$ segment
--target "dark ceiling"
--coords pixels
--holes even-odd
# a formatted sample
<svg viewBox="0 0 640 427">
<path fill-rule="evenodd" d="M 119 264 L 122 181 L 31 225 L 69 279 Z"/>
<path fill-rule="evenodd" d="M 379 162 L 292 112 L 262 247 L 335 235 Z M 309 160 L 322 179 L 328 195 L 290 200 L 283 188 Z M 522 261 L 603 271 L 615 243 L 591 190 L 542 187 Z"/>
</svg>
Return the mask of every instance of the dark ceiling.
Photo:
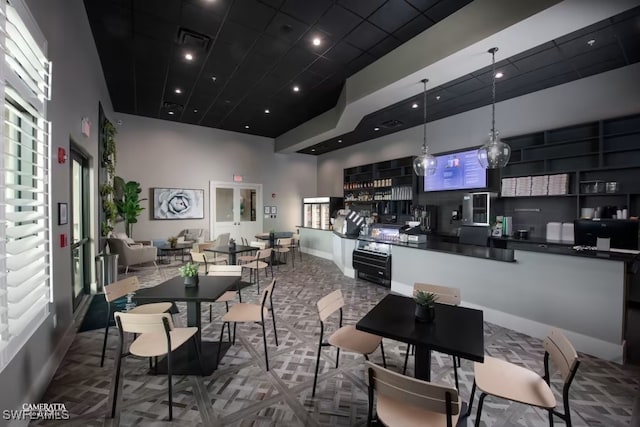
<svg viewBox="0 0 640 427">
<path fill-rule="evenodd" d="M 496 100 L 501 101 L 628 65 L 640 61 L 640 6 L 499 62 L 500 52 L 496 54 L 496 70 L 503 72 L 504 76 L 496 81 Z M 364 117 L 353 131 L 330 139 L 298 151 L 306 154 L 319 155 L 415 126 L 423 123 L 423 101 L 422 84 L 416 81 L 416 95 Z M 491 55 L 487 53 L 487 67 L 435 88 L 428 90 L 428 121 L 433 121 L 491 104 Z M 490 117 L 487 117 L 487 135 L 490 128 Z M 412 104 L 418 104 L 418 108 L 412 108 Z"/>
<path fill-rule="evenodd" d="M 466 0 L 164 0 L 85 0 L 84 2 L 115 111 L 271 137 L 275 137 L 335 106 L 345 79 L 470 2 Z M 321 39 L 319 47 L 312 44 L 315 37 Z M 185 58 L 187 52 L 194 56 L 190 61 Z M 294 85 L 301 89 L 294 93 Z"/>
</svg>

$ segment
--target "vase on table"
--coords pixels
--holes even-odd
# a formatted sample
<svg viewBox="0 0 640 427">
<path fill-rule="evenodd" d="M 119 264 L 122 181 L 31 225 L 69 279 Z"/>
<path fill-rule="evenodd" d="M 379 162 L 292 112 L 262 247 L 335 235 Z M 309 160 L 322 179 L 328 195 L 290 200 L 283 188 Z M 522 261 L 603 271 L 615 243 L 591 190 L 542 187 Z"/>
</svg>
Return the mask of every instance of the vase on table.
<svg viewBox="0 0 640 427">
<path fill-rule="evenodd" d="M 186 276 L 185 278 L 184 276 L 184 281 L 185 287 L 197 287 L 199 282 L 199 276 Z"/>
<path fill-rule="evenodd" d="M 433 322 L 435 315 L 435 306 L 424 306 L 416 303 L 415 311 L 415 315 L 416 321 L 420 322 L 429 323 Z"/>
</svg>

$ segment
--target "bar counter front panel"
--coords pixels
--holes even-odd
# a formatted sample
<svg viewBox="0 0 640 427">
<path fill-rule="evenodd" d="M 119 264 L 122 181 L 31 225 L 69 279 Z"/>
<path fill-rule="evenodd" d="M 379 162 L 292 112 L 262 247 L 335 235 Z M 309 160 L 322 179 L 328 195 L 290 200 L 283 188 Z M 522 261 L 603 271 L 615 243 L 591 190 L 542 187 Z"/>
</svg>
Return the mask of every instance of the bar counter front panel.
<svg viewBox="0 0 640 427">
<path fill-rule="evenodd" d="M 515 262 L 475 256 L 477 253 L 467 251 L 464 245 L 452 244 L 452 251 L 448 246 L 412 245 L 394 243 L 391 248 L 392 272 L 391 291 L 411 296 L 414 282 L 420 282 L 460 288 L 464 306 L 482 309 L 485 314 L 485 320 L 541 339 L 545 337 L 552 326 L 564 329 L 578 350 L 609 360 L 621 362 L 623 354 L 623 329 L 625 262 L 613 259 L 602 259 L 592 256 L 570 256 L 571 252 L 549 253 L 520 250 L 512 251 Z M 334 234 L 334 248 L 342 248 L 335 239 L 350 240 Z M 341 270 L 345 271 L 343 262 Z"/>
</svg>

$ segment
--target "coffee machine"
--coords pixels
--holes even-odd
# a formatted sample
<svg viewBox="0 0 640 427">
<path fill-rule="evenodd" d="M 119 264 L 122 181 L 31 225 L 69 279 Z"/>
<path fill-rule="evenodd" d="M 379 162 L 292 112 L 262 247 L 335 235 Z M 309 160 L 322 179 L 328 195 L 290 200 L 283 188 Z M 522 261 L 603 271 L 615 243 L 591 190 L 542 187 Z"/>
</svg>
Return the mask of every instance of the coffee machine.
<svg viewBox="0 0 640 427">
<path fill-rule="evenodd" d="M 426 232 L 432 232 L 437 229 L 438 219 L 437 214 L 438 206 L 434 205 L 417 206 L 413 212 L 414 220 L 419 222 L 422 229 Z"/>
</svg>

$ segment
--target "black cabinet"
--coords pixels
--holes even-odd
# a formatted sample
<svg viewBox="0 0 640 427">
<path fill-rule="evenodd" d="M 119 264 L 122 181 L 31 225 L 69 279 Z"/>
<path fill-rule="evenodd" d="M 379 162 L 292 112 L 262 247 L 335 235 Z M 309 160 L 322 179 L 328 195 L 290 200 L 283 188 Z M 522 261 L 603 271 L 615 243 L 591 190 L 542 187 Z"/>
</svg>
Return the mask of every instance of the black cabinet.
<svg viewBox="0 0 640 427">
<path fill-rule="evenodd" d="M 391 260 L 390 245 L 386 243 L 358 240 L 352 255 L 352 266 L 357 273 L 357 277 L 380 284 L 386 287 L 390 287 L 391 279 Z"/>
</svg>

